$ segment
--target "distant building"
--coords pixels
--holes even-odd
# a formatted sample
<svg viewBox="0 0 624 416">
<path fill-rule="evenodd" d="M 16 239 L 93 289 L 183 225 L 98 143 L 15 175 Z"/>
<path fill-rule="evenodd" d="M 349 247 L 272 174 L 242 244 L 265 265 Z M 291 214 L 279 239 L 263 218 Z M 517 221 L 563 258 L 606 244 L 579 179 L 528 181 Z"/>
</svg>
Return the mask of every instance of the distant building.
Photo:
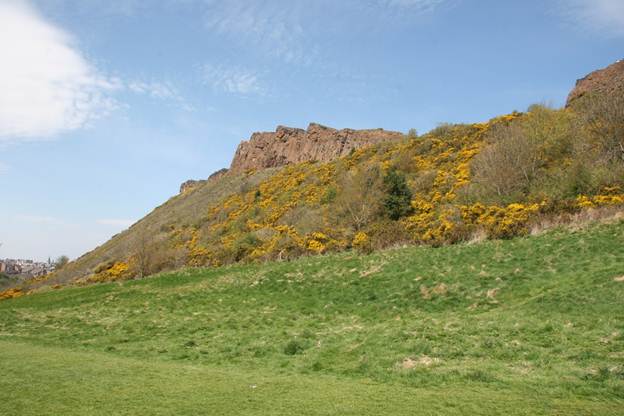
<svg viewBox="0 0 624 416">
<path fill-rule="evenodd" d="M 0 272 L 22 279 L 28 279 L 45 275 L 53 271 L 54 267 L 52 264 L 43 262 L 37 262 L 32 260 L 18 259 L 5 259 L 0 261 Z"/>
</svg>

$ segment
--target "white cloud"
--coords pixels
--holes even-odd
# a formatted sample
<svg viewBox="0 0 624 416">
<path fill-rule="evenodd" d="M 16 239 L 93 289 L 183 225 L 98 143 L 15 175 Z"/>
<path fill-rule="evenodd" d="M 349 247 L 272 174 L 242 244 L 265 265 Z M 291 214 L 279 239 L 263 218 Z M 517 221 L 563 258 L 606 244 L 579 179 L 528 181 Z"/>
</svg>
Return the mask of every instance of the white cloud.
<svg viewBox="0 0 624 416">
<path fill-rule="evenodd" d="M 101 225 L 105 225 L 110 226 L 127 228 L 131 226 L 135 221 L 127 219 L 100 219 L 96 220 L 96 222 Z"/>
<path fill-rule="evenodd" d="M 207 64 L 202 67 L 202 78 L 205 83 L 215 89 L 229 93 L 243 95 L 253 95 L 251 94 L 261 95 L 265 93 L 265 89 L 261 85 L 258 75 L 254 72 L 235 67 L 231 68 L 223 66 L 216 66 Z"/>
<path fill-rule="evenodd" d="M 5 0 L 0 3 L 0 26 L 3 32 L 0 41 L 0 140 L 39 139 L 53 136 L 64 131 L 82 128 L 93 120 L 107 115 L 117 107 L 117 102 L 107 93 L 119 87 L 118 83 L 101 75 L 87 60 L 76 47 L 74 40 L 69 34 L 46 21 L 27 3 L 17 0 Z"/>
<path fill-rule="evenodd" d="M 624 0 L 560 0 L 560 11 L 565 17 L 582 26 L 595 32 L 608 36 L 624 36 Z"/>
</svg>

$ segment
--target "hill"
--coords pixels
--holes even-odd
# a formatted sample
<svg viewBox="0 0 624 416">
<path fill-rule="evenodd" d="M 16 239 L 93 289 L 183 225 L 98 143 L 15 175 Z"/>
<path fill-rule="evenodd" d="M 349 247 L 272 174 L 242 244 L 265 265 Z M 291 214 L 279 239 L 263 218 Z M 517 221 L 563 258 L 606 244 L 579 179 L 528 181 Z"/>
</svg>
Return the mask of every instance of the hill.
<svg viewBox="0 0 624 416">
<path fill-rule="evenodd" d="M 292 261 L 184 270 L 147 279 L 53 290 L 0 302 L 0 366 L 0 413 L 28 415 L 51 414 L 189 414 L 290 414 L 531 415 L 543 414 L 620 415 L 624 406 L 624 314 L 621 306 L 624 293 L 624 221 L 570 231 L 555 230 L 538 236 L 432 248 L 427 246 L 382 250 L 366 256 L 351 252 L 304 258 Z"/>
<path fill-rule="evenodd" d="M 624 97 L 620 62 L 579 81 L 565 109 L 553 109 L 534 104 L 524 113 L 515 112 L 483 123 L 443 125 L 419 137 L 414 131 L 406 135 L 380 130 L 337 130 L 311 123 L 307 130 L 280 127 L 273 133 L 257 133 L 239 146 L 229 171 L 219 171 L 208 180 L 186 182 L 180 193 L 110 241 L 43 280 L 23 288 L 4 293 L 1 297 L 20 295 L 37 287 L 130 279 L 187 266 L 217 266 L 234 263 L 292 259 L 303 256 L 356 249 L 364 253 L 402 244 L 446 245 L 464 241 L 520 236 L 555 223 L 565 223 L 586 209 L 624 206 Z"/>
</svg>

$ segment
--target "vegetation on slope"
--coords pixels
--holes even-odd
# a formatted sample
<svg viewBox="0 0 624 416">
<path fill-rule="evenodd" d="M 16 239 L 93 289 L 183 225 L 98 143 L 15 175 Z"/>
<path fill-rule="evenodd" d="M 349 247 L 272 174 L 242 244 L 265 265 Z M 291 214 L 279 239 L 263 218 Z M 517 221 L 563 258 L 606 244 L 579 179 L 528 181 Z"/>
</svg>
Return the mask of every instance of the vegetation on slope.
<svg viewBox="0 0 624 416">
<path fill-rule="evenodd" d="M 327 164 L 305 163 L 286 167 L 258 184 L 208 206 L 193 224 L 170 223 L 167 242 L 184 254 L 185 264 L 194 266 L 219 265 L 242 261 L 282 259 L 354 248 L 366 251 L 403 243 L 440 245 L 469 240 L 479 235 L 494 238 L 506 238 L 526 234 L 532 224 L 547 216 L 571 215 L 586 207 L 624 204 L 624 158 L 617 156 L 618 143 L 603 139 L 605 134 L 593 132 L 592 124 L 571 110 L 554 110 L 534 105 L 525 115 L 517 113 L 494 119 L 487 123 L 467 125 L 444 125 L 421 137 L 411 137 L 398 144 L 392 143 L 357 150 L 348 157 Z M 106 270 L 89 278 L 96 281 L 119 277 Z M 137 259 L 129 258 L 127 276 L 133 274 L 132 262 Z"/>
<path fill-rule="evenodd" d="M 173 198 L 144 219 L 103 246 L 73 262 L 41 284 L 51 285 L 73 281 L 82 284 L 142 277 L 164 270 L 173 270 L 185 266 L 217 266 L 231 263 L 295 258 L 300 256 L 355 249 L 365 252 L 401 244 L 424 244 L 436 246 L 486 238 L 508 238 L 526 234 L 537 224 L 551 218 L 565 218 L 585 209 L 608 205 L 624 206 L 624 156 L 623 93 L 606 96 L 585 96 L 572 107 L 558 110 L 535 105 L 525 113 L 515 113 L 493 119 L 488 122 L 465 125 L 443 125 L 422 136 L 410 132 L 402 142 L 391 142 L 357 150 L 347 157 L 328 163 L 311 162 L 287 166 L 280 170 L 249 172 L 241 176 L 226 175 Z M 17 290 L 0 296 L 10 297 L 24 293 Z"/>
<path fill-rule="evenodd" d="M 31 414 L 54 405 L 63 415 L 85 409 L 76 398 L 87 398 L 92 407 L 108 406 L 94 399 L 105 390 L 130 399 L 123 407 L 150 414 L 194 414 L 205 407 L 226 413 L 257 414 L 277 403 L 273 413 L 338 414 L 342 412 L 428 414 L 618 414 L 624 406 L 624 250 L 624 222 L 575 231 L 554 231 L 538 236 L 434 248 L 413 247 L 380 251 L 364 256 L 352 252 L 304 258 L 294 261 L 187 270 L 148 279 L 55 290 L 0 302 L 1 363 L 6 375 L 0 379 L 1 410 L 25 409 L 39 387 L 44 389 L 45 408 L 36 400 Z M 247 407 L 250 385 L 257 385 L 259 396 Z M 65 382 L 48 383 L 49 377 L 62 378 Z M 294 398 L 303 400 L 297 409 Z"/>
</svg>

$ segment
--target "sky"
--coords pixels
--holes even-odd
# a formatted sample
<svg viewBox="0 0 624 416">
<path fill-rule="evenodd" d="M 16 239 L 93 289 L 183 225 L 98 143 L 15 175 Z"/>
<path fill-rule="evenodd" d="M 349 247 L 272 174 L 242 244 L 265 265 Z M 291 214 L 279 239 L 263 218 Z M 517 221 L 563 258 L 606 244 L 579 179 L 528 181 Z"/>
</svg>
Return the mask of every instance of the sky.
<svg viewBox="0 0 624 416">
<path fill-rule="evenodd" d="M 237 0 L 0 0 L 0 258 L 32 258 L 38 260 L 65 255 L 75 258 L 109 239 L 176 194 L 183 180 L 207 178 L 214 171 L 228 166 L 238 143 L 255 131 L 273 131 L 277 125 L 306 127 L 311 121 L 339 128 L 382 128 L 406 132 L 412 127 L 422 134 L 442 122 L 478 122 L 537 103 L 561 107 L 577 78 L 624 57 L 624 0 Z"/>
</svg>

